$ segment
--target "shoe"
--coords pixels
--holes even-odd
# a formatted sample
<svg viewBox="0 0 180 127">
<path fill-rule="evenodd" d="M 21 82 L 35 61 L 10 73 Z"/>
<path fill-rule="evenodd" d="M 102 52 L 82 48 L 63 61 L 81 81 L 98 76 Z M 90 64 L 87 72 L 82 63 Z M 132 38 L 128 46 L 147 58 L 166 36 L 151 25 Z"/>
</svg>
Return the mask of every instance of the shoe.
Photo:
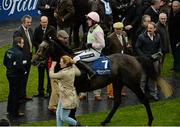
<svg viewBox="0 0 180 127">
<path fill-rule="evenodd" d="M 6 112 L 5 115 L 9 115 L 9 112 Z"/>
<path fill-rule="evenodd" d="M 156 96 L 152 96 L 152 98 L 154 101 L 158 101 L 160 99 Z"/>
<path fill-rule="evenodd" d="M 49 98 L 50 96 L 49 92 L 48 94 L 47 92 L 44 96 L 44 98 Z"/>
<path fill-rule="evenodd" d="M 44 97 L 44 94 L 42 94 L 38 93 L 40 94 L 33 95 L 33 97 Z"/>
<path fill-rule="evenodd" d="M 108 99 L 114 99 L 114 96 L 110 96 L 109 94 Z"/>
<path fill-rule="evenodd" d="M 17 114 L 17 117 L 21 117 L 25 115 L 24 113 L 20 112 Z"/>
<path fill-rule="evenodd" d="M 101 101 L 102 99 L 102 97 L 100 96 L 95 96 L 95 100 L 97 101 Z"/>
<path fill-rule="evenodd" d="M 126 96 L 126 93 L 125 92 L 121 92 L 121 96 L 124 97 Z"/>
<path fill-rule="evenodd" d="M 81 100 L 85 100 L 86 98 L 86 96 L 82 95 L 80 95 L 79 98 L 80 102 Z"/>
<path fill-rule="evenodd" d="M 50 112 L 55 113 L 56 113 L 56 109 L 51 108 L 53 109 L 48 109 Z"/>
<path fill-rule="evenodd" d="M 27 96 L 23 99 L 26 101 L 29 101 L 33 99 L 31 98 L 33 97 Z"/>
<path fill-rule="evenodd" d="M 16 114 L 11 114 L 10 112 L 9 117 L 15 117 L 13 118 L 22 117 L 24 116 L 24 113 L 20 112 Z"/>
<path fill-rule="evenodd" d="M 147 95 L 148 99 L 149 99 L 153 101 L 158 101 L 159 99 L 159 97 L 158 97 L 154 95 L 154 96 L 149 94 Z"/>
</svg>

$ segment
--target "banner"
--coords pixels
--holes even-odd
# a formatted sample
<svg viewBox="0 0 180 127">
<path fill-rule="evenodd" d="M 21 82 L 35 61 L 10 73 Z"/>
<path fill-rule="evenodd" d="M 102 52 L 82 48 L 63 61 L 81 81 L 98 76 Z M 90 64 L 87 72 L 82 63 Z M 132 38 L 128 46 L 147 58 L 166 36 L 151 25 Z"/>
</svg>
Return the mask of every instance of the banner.
<svg viewBox="0 0 180 127">
<path fill-rule="evenodd" d="M 39 15 L 38 10 L 37 11 L 36 7 L 38 0 L 0 0 L 0 21 L 5 21 L 12 20 L 21 19 L 22 16 L 26 14 L 33 16 L 31 17 L 37 16 Z"/>
</svg>

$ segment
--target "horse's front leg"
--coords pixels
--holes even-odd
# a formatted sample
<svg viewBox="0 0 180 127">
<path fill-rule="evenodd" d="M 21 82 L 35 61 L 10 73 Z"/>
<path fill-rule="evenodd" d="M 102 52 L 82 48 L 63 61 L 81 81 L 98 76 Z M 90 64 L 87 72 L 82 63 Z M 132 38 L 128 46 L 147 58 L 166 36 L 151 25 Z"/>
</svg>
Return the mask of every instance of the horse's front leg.
<svg viewBox="0 0 180 127">
<path fill-rule="evenodd" d="M 102 123 L 101 121 L 101 125 L 104 126 L 108 123 L 109 123 L 112 118 L 114 114 L 118 108 L 121 102 L 121 93 L 122 87 L 121 89 L 117 88 L 119 89 L 113 88 L 114 98 L 114 102 L 112 110 L 110 112 L 106 118 Z"/>
</svg>

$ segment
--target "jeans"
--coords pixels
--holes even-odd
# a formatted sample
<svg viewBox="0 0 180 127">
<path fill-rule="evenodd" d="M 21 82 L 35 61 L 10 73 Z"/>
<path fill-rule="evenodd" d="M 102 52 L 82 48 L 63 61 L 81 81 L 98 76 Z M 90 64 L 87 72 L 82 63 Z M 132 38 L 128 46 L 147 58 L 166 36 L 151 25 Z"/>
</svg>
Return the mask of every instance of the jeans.
<svg viewBox="0 0 180 127">
<path fill-rule="evenodd" d="M 58 127 L 63 126 L 64 121 L 65 122 L 69 124 L 69 125 L 73 125 L 73 126 L 77 125 L 77 121 L 73 119 L 70 117 L 69 118 L 70 109 L 66 109 L 62 108 L 60 100 L 59 99 L 58 106 L 56 112 L 56 123 Z"/>
</svg>

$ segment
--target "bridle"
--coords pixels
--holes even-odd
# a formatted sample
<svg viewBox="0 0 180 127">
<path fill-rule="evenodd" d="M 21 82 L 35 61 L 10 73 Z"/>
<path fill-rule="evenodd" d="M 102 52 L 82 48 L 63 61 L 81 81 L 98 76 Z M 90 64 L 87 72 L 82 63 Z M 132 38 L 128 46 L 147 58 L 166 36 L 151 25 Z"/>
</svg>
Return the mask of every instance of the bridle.
<svg viewBox="0 0 180 127">
<path fill-rule="evenodd" d="M 36 55 L 38 58 L 39 59 L 40 59 L 38 62 L 37 66 L 39 66 L 46 63 L 48 60 L 48 59 L 45 55 L 41 54 L 39 50 L 40 50 L 39 48 L 36 54 Z M 45 41 L 44 41 L 38 46 L 43 48 L 42 49 L 43 51 L 43 49 L 47 50 L 49 48 L 49 44 Z M 42 60 L 43 60 L 43 61 L 42 62 Z"/>
</svg>

